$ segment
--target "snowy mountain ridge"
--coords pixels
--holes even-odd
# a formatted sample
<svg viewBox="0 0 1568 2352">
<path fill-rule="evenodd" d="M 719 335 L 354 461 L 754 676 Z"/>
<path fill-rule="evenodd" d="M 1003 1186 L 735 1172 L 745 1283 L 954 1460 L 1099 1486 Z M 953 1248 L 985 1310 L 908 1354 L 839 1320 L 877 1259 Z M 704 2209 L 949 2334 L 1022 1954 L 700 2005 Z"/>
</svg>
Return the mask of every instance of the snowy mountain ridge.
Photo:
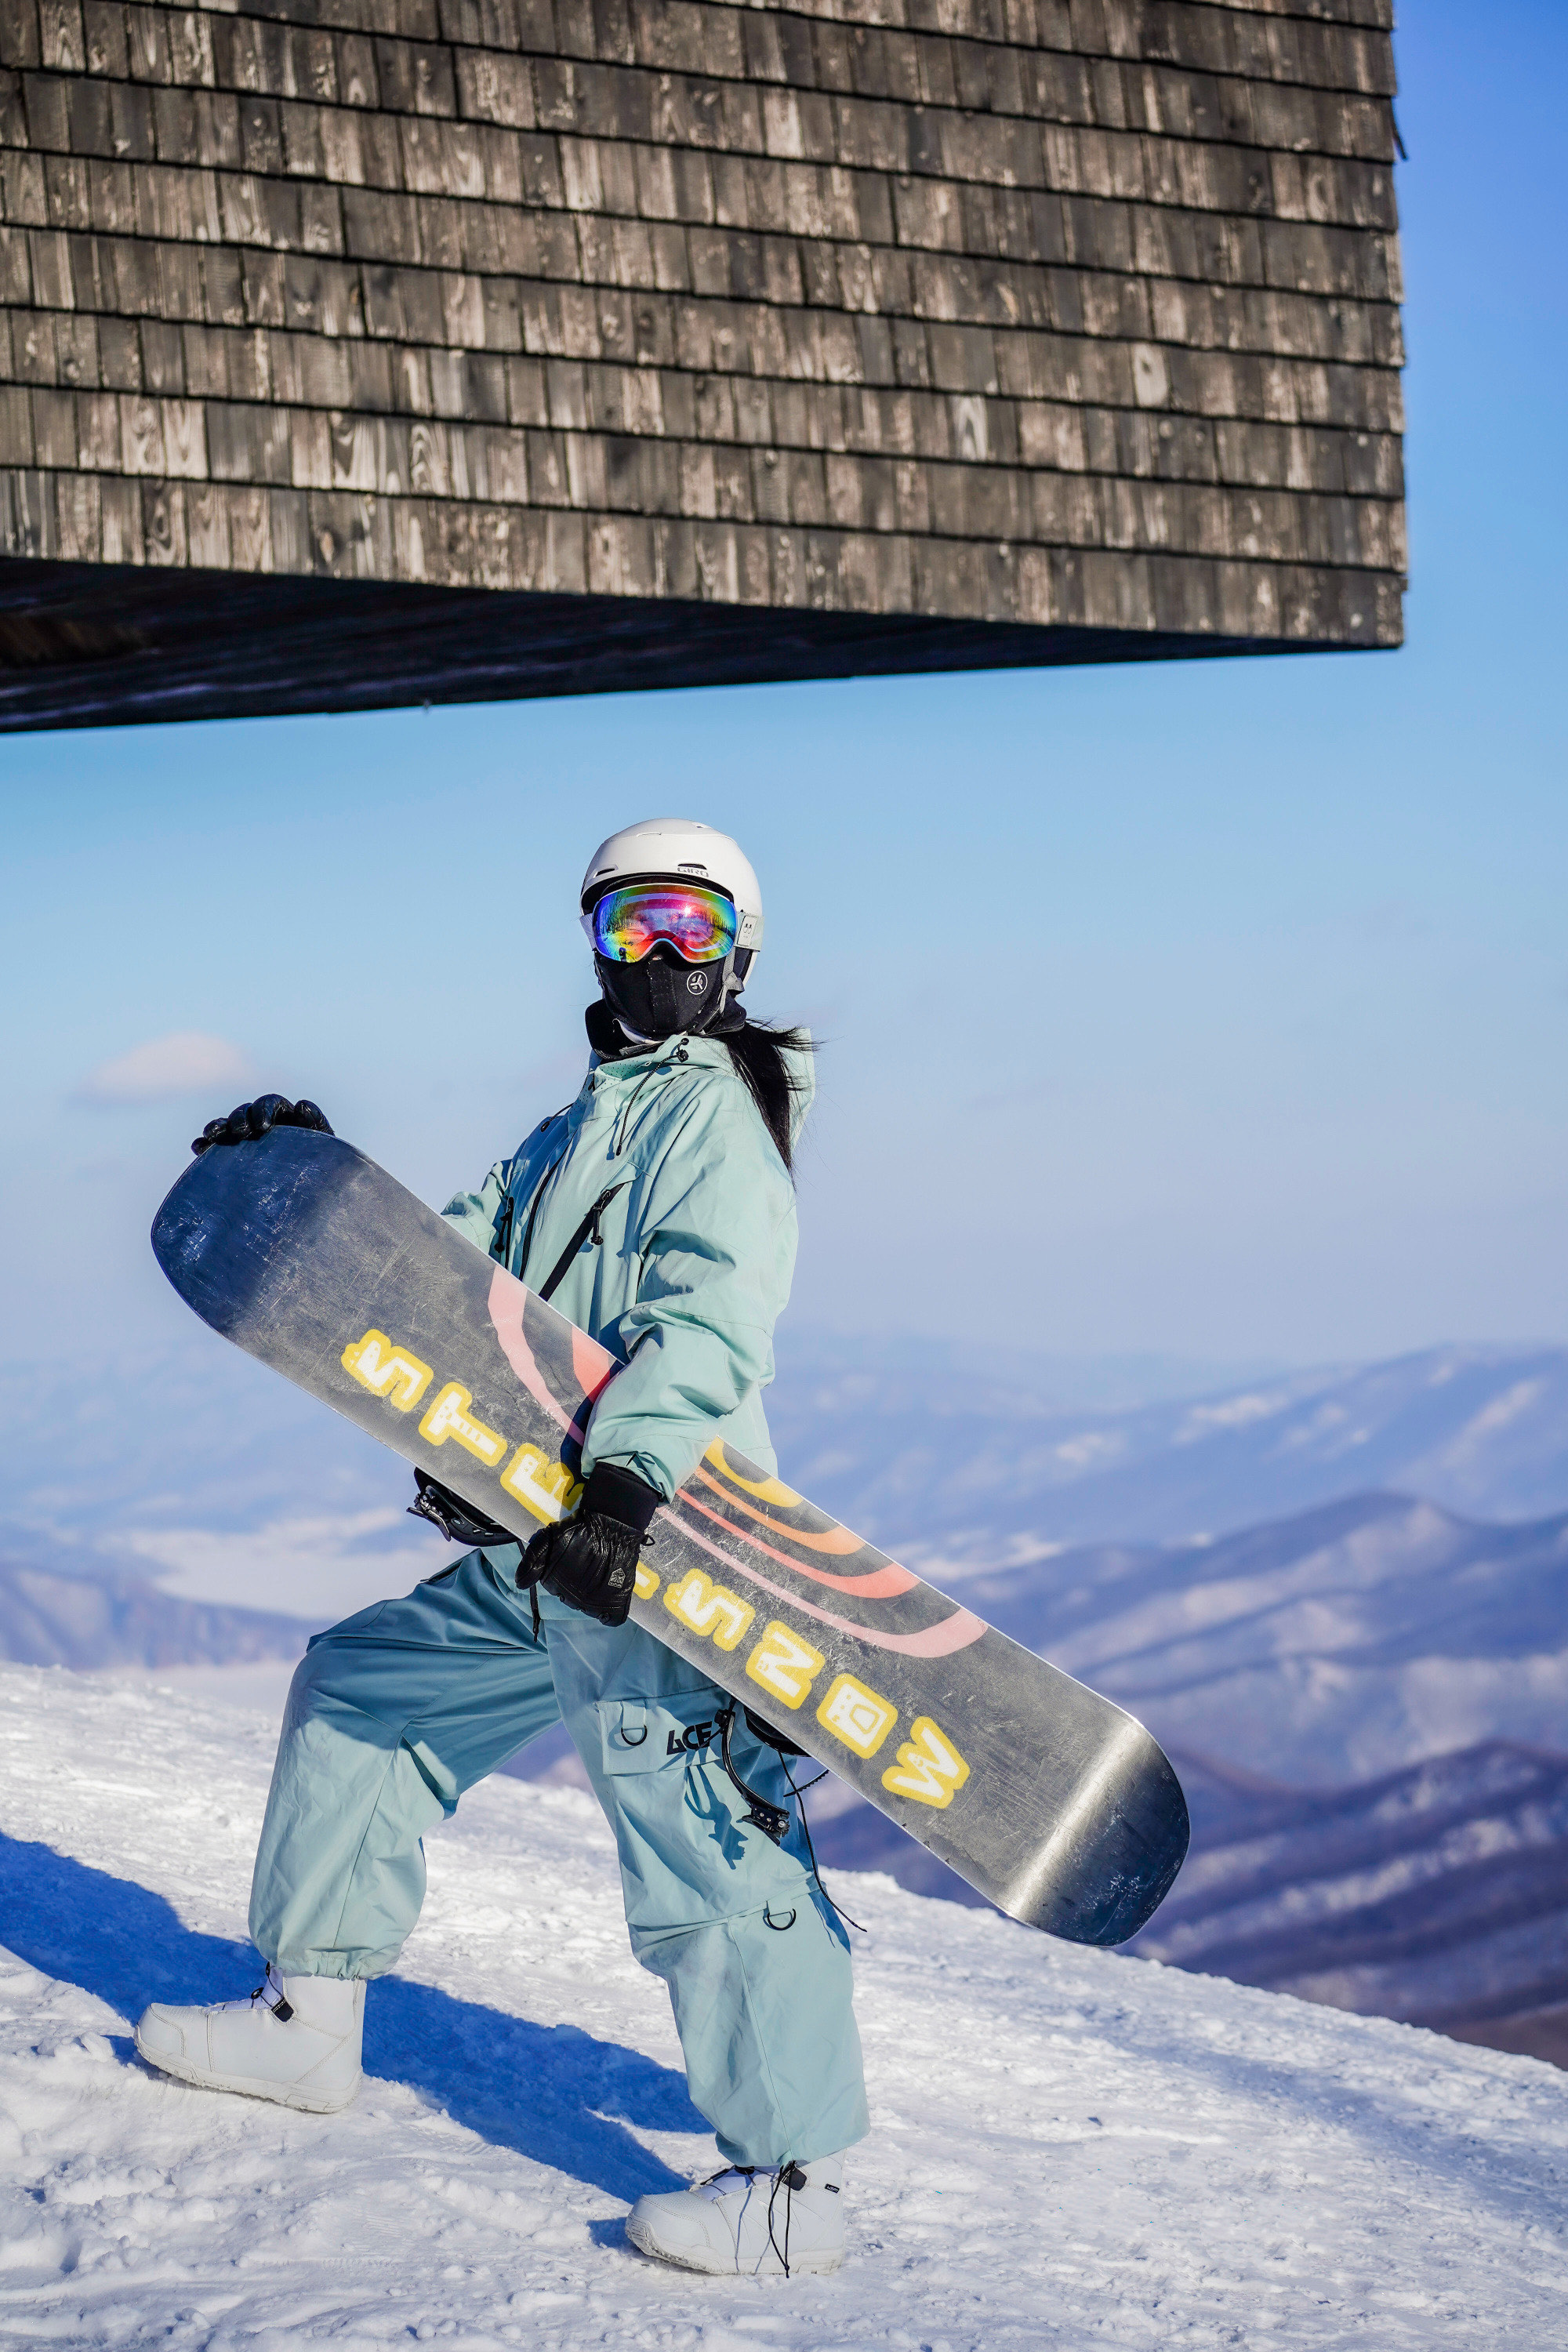
<svg viewBox="0 0 1568 2352">
<path fill-rule="evenodd" d="M 1199 1547 L 1092 1546 L 1060 1550 L 1018 1566 L 963 1575 L 964 1558 L 925 1566 L 1003 1631 L 1127 1706 L 1168 1746 L 1198 1752 L 1274 1780 L 1317 1788 L 1345 1784 L 1495 1736 L 1560 1748 L 1568 1724 L 1568 1515 L 1511 1526 L 1480 1525 L 1406 1496 L 1360 1494 Z"/>
<path fill-rule="evenodd" d="M 713 2148 L 687 2102 L 663 1990 L 630 1961 L 608 1830 L 578 1791 L 487 1781 L 429 1843 L 430 1902 L 397 1975 L 370 1990 L 365 2091 L 342 2117 L 313 2117 L 178 2086 L 142 2068 L 128 2027 L 146 1999 L 243 1994 L 255 1974 L 243 1945 L 246 1886 L 276 1726 L 59 1670 L 0 1669 L 0 2324 L 16 2341 L 184 2352 L 286 2352 L 309 2340 L 355 2351 L 440 2336 L 464 2352 L 777 2344 L 789 2352 L 994 2352 L 994 2347 L 1289 2345 L 1292 2352 L 1418 2352 L 1561 2341 L 1568 2317 L 1568 2116 L 1560 2075 L 1531 2062 L 1037 1937 L 994 1916 L 921 1901 L 875 1877 L 843 1890 L 870 1930 L 856 1954 L 874 2131 L 850 2167 L 851 2263 L 837 2280 L 707 2282 L 644 2263 L 625 2246 L 621 2219 L 637 2193 L 710 2168 Z"/>
<path fill-rule="evenodd" d="M 1367 2013 L 1393 2016 L 1496 2047 L 1547 2056 L 1568 2068 L 1568 1757 L 1493 1739 L 1346 1790 L 1306 1791 L 1265 1787 L 1194 1757 L 1175 1758 L 1194 1820 L 1194 1850 L 1176 1885 L 1133 1948 L 1162 1960 Z"/>
<path fill-rule="evenodd" d="M 182 1600 L 161 1591 L 148 1579 L 100 1563 L 63 1573 L 0 1554 L 0 1657 L 16 1663 L 87 1668 L 141 1665 L 151 1669 L 201 1663 L 231 1664 L 244 1660 L 298 1658 L 313 1626 L 291 1617 Z"/>
</svg>

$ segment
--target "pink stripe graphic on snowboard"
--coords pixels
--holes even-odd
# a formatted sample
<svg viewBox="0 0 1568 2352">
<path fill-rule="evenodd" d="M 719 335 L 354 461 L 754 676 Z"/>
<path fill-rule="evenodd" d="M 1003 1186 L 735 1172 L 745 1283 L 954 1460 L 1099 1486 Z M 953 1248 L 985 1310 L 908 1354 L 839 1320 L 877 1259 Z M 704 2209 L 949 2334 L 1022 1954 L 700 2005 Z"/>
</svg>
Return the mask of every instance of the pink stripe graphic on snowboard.
<svg viewBox="0 0 1568 2352">
<path fill-rule="evenodd" d="M 573 1374 L 587 1393 L 577 1417 L 570 1422 L 542 1374 L 523 1330 L 524 1310 L 531 1293 L 503 1268 L 494 1269 L 488 1301 L 489 1316 L 502 1351 L 518 1379 L 570 1441 L 582 1444 L 589 1410 L 619 1367 L 608 1351 L 573 1327 Z M 942 1622 L 914 1634 L 893 1634 L 858 1624 L 805 1601 L 722 1549 L 695 1528 L 676 1520 L 686 1538 L 763 1590 L 809 1617 L 879 1649 L 928 1658 L 948 1655 L 976 1642 L 987 1631 L 984 1621 L 962 1607 Z M 797 1574 L 813 1577 L 814 1571 L 748 1537 L 741 1537 Z M 684 1493 L 677 1499 L 734 1534 L 741 1533 Z M 815 1580 L 837 1584 L 847 1580 L 817 1575 Z"/>
<path fill-rule="evenodd" d="M 570 1440 L 581 1446 L 585 1432 L 587 1412 L 620 1366 L 608 1351 L 572 1326 L 574 1378 L 585 1392 L 577 1418 L 570 1422 L 542 1375 L 523 1331 L 524 1308 L 531 1293 L 499 1266 L 493 1274 L 488 1303 L 491 1322 L 503 1352 L 518 1378 Z"/>
</svg>

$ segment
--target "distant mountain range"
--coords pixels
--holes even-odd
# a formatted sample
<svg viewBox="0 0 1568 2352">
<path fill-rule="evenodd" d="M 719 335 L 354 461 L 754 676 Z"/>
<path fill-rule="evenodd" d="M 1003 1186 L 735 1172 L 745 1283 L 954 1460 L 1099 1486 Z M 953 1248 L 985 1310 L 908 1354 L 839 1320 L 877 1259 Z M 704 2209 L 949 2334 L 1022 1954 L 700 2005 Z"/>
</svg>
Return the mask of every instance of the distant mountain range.
<svg viewBox="0 0 1568 2352">
<path fill-rule="evenodd" d="M 1444 1347 L 1368 1367 L 1313 1369 L 1158 1402 L 1086 1411 L 1058 1398 L 1053 1369 L 1037 1359 L 913 1340 L 881 1347 L 804 1332 L 783 1340 L 780 1380 L 767 1401 L 774 1440 L 789 1482 L 885 1549 L 917 1560 L 1028 1559 L 1042 1544 L 1184 1540 L 1273 1520 L 1355 1491 L 1415 1494 L 1458 1514 L 1503 1522 L 1568 1511 L 1568 1349 Z"/>
<path fill-rule="evenodd" d="M 8 1440 L 5 1517 L 46 1535 L 99 1546 L 131 1531 L 172 1527 L 254 1530 L 269 1520 L 331 1511 L 354 1512 L 403 1495 L 409 1482 L 405 1467 L 383 1447 L 230 1345 L 193 1325 L 188 1340 L 161 1351 L 102 1350 L 89 1366 L 52 1361 L 0 1366 L 0 1398 Z"/>
<path fill-rule="evenodd" d="M 444 1555 L 433 1529 L 404 1516 L 413 1490 L 408 1466 L 388 1450 L 215 1336 L 196 1331 L 188 1344 L 156 1354 L 109 1354 L 87 1374 L 58 1362 L 0 1369 L 0 1408 L 11 1439 L 0 1554 L 25 1565 L 100 1577 L 114 1571 L 145 1579 L 181 1599 L 329 1622 L 438 1567 Z"/>
<path fill-rule="evenodd" d="M 1415 1494 L 1457 1514 L 1496 1522 L 1568 1512 L 1568 1348 L 1444 1347 L 1368 1367 L 1301 1370 L 1194 1391 L 1202 1369 L 1140 1359 L 1085 1362 L 910 1337 L 884 1341 L 843 1338 L 784 1321 L 768 1412 L 785 1477 L 889 1550 L 1000 1563 L 1030 1558 L 1043 1543 L 1177 1542 L 1274 1520 L 1355 1491 Z M 272 1522 L 402 1511 L 408 1473 L 384 1448 L 211 1335 L 197 1333 L 162 1355 L 104 1357 L 89 1372 L 58 1363 L 0 1367 L 0 1405 L 11 1444 L 6 1516 L 24 1526 L 94 1547 L 194 1530 L 255 1533 Z"/>
<path fill-rule="evenodd" d="M 1517 1527 L 1480 1526 L 1403 1496 L 1357 1496 L 1205 1545 L 1073 1547 L 1005 1570 L 968 1570 L 952 1580 L 963 1600 L 1002 1630 L 1138 1713 L 1166 1746 L 1296 1787 L 1342 1786 L 1490 1738 L 1568 1747 L 1568 1515 Z M 35 1548 L 26 1529 L 0 1528 L 0 1654 L 20 1663 L 174 1664 L 296 1654 L 323 1614 L 237 1607 L 164 1593 L 143 1575 L 67 1545 Z M 408 1589 L 409 1558 L 400 1554 L 384 1590 Z M 446 1556 L 434 1542 L 416 1569 L 426 1573 Z"/>
</svg>

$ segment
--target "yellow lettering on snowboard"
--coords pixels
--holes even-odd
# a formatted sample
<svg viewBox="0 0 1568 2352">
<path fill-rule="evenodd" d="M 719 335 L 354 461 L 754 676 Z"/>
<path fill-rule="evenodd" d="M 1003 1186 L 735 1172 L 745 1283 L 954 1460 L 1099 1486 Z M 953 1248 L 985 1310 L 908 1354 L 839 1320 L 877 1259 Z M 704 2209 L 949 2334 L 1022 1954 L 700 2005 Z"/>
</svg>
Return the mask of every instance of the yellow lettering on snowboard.
<svg viewBox="0 0 1568 2352">
<path fill-rule="evenodd" d="M 432 1445 L 440 1446 L 451 1439 L 489 1467 L 497 1468 L 507 1449 L 508 1440 L 470 1415 L 471 1391 L 454 1381 L 445 1384 L 419 1423 L 419 1432 Z"/>
<path fill-rule="evenodd" d="M 745 1673 L 769 1693 L 791 1708 L 798 1708 L 808 1695 L 813 1678 L 825 1665 L 824 1656 L 786 1626 L 775 1620 L 767 1625 L 764 1634 L 746 1662 Z"/>
<path fill-rule="evenodd" d="M 660 1580 L 657 1574 L 639 1559 L 637 1568 L 635 1580 L 635 1598 L 645 1601 L 651 1599 L 659 1589 Z"/>
<path fill-rule="evenodd" d="M 355 1381 L 404 1412 L 410 1412 L 420 1400 L 433 1378 L 433 1369 L 394 1342 L 384 1332 L 372 1328 L 358 1343 L 351 1343 L 342 1353 L 341 1363 Z"/>
<path fill-rule="evenodd" d="M 553 1459 L 535 1444 L 521 1444 L 500 1479 L 504 1489 L 521 1502 L 536 1517 L 547 1523 L 558 1522 L 574 1508 L 581 1496 L 582 1486 L 561 1461 Z"/>
<path fill-rule="evenodd" d="M 876 1753 L 897 1721 L 898 1710 L 894 1706 L 851 1675 L 843 1673 L 837 1677 L 816 1712 L 818 1721 L 857 1754 L 868 1759 Z"/>
<path fill-rule="evenodd" d="M 897 1763 L 882 1774 L 882 1785 L 891 1792 L 939 1809 L 945 1807 L 969 1777 L 970 1768 L 949 1738 L 931 1718 L 920 1717 L 912 1725 L 910 1739 L 899 1748 Z"/>
<path fill-rule="evenodd" d="M 710 1636 L 718 1646 L 726 1651 L 734 1650 L 754 1618 L 754 1609 L 723 1586 L 711 1583 L 704 1572 L 691 1569 L 679 1584 L 666 1590 L 663 1605 L 682 1623 L 695 1633 Z"/>
</svg>

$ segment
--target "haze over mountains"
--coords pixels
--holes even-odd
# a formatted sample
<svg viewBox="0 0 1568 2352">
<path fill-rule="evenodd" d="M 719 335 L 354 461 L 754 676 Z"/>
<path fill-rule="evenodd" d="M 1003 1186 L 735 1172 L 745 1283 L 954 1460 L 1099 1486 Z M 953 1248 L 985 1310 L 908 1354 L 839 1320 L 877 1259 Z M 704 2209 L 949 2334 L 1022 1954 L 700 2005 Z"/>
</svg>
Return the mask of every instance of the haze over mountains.
<svg viewBox="0 0 1568 2352">
<path fill-rule="evenodd" d="M 1048 1363 L 909 1343 L 874 1348 L 805 1333 L 781 1348 L 781 1378 L 768 1402 L 774 1439 L 792 1484 L 886 1549 L 998 1559 L 1007 1545 L 1022 1559 L 1033 1544 L 1183 1540 L 1281 1517 L 1355 1491 L 1414 1494 L 1459 1514 L 1494 1521 L 1529 1519 L 1568 1509 L 1568 1349 L 1446 1346 L 1371 1366 L 1293 1371 L 1202 1394 L 1096 1410 L 1059 1399 Z"/>
<path fill-rule="evenodd" d="M 197 1331 L 184 1345 L 156 1353 L 104 1353 L 89 1374 L 62 1362 L 0 1368 L 0 1404 L 11 1439 L 8 1482 L 0 1508 L 0 1557 L 31 1569 L 98 1578 L 107 1565 L 143 1578 L 174 1598 L 304 1618 L 318 1626 L 429 1572 L 441 1555 L 426 1528 L 404 1516 L 412 1484 L 402 1461 L 233 1348 Z"/>
<path fill-rule="evenodd" d="M 874 1343 L 786 1324 L 768 1412 L 789 1480 L 882 1547 L 924 1564 L 1023 1564 L 1047 1545 L 1186 1541 L 1283 1517 L 1352 1493 L 1400 1492 L 1478 1519 L 1518 1522 L 1568 1510 L 1568 1349 L 1446 1347 L 1369 1367 L 1295 1371 L 1195 1392 L 1202 1368 L 1146 1361 L 1089 1362 L 974 1350 L 928 1340 Z M 429 1531 L 405 1517 L 409 1475 L 387 1450 L 207 1334 L 155 1356 L 100 1356 L 90 1374 L 59 1363 L 0 1369 L 0 1404 L 11 1439 L 9 1484 L 0 1511 L 10 1554 L 36 1566 L 93 1566 L 107 1555 L 185 1598 L 329 1618 L 387 1588 L 387 1576 L 430 1573 Z"/>
</svg>

